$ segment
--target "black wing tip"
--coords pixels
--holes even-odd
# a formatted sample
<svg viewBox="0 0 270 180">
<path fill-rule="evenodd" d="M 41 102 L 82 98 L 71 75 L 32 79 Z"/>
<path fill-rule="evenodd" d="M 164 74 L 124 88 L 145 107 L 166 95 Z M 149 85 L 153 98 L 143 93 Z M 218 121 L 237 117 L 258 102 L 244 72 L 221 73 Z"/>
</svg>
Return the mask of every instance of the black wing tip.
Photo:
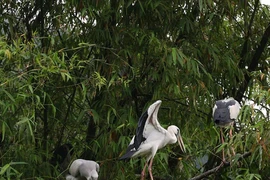
<svg viewBox="0 0 270 180">
<path fill-rule="evenodd" d="M 124 161 L 129 161 L 131 159 L 129 158 L 121 157 L 117 160 Z"/>
<path fill-rule="evenodd" d="M 121 157 L 120 156 L 119 160 L 130 160 L 133 155 L 136 151 L 129 151 Z"/>
</svg>

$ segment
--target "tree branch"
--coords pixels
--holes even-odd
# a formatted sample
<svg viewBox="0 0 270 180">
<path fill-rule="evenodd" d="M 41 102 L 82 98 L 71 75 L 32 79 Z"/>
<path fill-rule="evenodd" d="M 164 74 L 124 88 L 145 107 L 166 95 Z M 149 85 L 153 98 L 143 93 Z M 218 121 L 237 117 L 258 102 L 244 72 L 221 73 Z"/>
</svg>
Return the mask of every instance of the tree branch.
<svg viewBox="0 0 270 180">
<path fill-rule="evenodd" d="M 216 167 L 205 172 L 204 173 L 194 177 L 189 180 L 198 180 L 208 176 L 215 173 L 216 172 L 221 168 L 224 166 L 224 162 L 220 162 L 222 163 Z"/>
<path fill-rule="evenodd" d="M 60 136 L 57 143 L 57 147 L 59 147 L 61 144 L 63 138 L 64 130 L 66 129 L 68 117 L 69 117 L 71 109 L 73 105 L 74 98 L 76 93 L 76 86 L 75 86 L 71 95 L 69 99 L 68 99 L 69 101 L 67 106 L 68 106 L 65 117 L 63 120 L 63 125 L 60 131 Z"/>
<path fill-rule="evenodd" d="M 244 80 L 240 86 L 238 92 L 237 90 L 237 94 L 235 98 L 236 100 L 241 101 L 245 91 L 247 91 L 246 90 L 251 79 L 251 77 L 249 74 L 250 72 L 255 71 L 258 66 L 260 58 L 267 44 L 268 40 L 270 36 L 270 24 L 268 24 L 268 26 L 265 31 L 263 35 L 259 45 L 256 50 L 254 54 L 251 62 L 248 67 L 248 72 L 245 74 L 244 79 Z"/>
<path fill-rule="evenodd" d="M 247 31 L 246 35 L 245 36 L 245 40 L 241 54 L 241 60 L 239 64 L 240 68 L 244 68 L 245 65 L 244 60 L 245 62 L 245 57 L 248 51 L 248 42 L 251 34 L 251 30 L 254 20 L 254 19 L 256 12 L 259 2 L 259 0 L 256 0 L 254 7 L 254 10 L 251 16 L 251 17 Z"/>
<path fill-rule="evenodd" d="M 199 180 L 204 178 L 219 171 L 223 166 L 224 168 L 230 166 L 230 162 L 221 162 L 221 164 L 201 174 L 190 179 L 191 180 Z M 247 152 L 245 153 L 242 155 L 241 155 L 239 159 L 243 159 L 251 155 L 251 152 Z"/>
</svg>

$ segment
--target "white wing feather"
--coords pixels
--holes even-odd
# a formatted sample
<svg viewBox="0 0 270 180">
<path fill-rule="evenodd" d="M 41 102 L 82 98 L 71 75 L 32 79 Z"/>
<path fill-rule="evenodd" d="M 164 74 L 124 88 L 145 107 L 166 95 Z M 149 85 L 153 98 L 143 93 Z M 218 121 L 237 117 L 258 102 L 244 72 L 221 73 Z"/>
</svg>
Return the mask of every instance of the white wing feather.
<svg viewBox="0 0 270 180">
<path fill-rule="evenodd" d="M 73 162 L 70 167 L 69 171 L 72 176 L 76 177 L 79 173 L 79 166 L 84 163 L 80 160 L 82 159 L 78 159 L 74 161 Z"/>
<path fill-rule="evenodd" d="M 228 107 L 230 112 L 230 119 L 237 119 L 238 115 L 240 111 L 240 107 L 241 107 L 238 101 L 236 100 L 232 97 L 229 98 L 222 101 L 226 102 L 233 101 L 236 103 L 233 105 Z"/>
<path fill-rule="evenodd" d="M 240 104 L 236 101 L 235 100 L 235 105 L 229 106 L 230 114 L 230 118 L 233 119 L 237 119 L 238 115 L 240 111 Z"/>
<path fill-rule="evenodd" d="M 76 178 L 71 175 L 67 175 L 66 178 L 66 180 L 77 180 L 77 178 Z"/>
<path fill-rule="evenodd" d="M 214 107 L 213 108 L 212 115 L 214 118 L 214 114 L 217 108 L 217 107 L 216 103 Z"/>
<path fill-rule="evenodd" d="M 154 103 L 148 108 L 148 117 L 144 127 L 143 136 L 147 139 L 152 132 L 154 131 L 158 131 L 164 134 L 166 133 L 166 130 L 162 127 L 158 121 L 158 120 L 157 116 L 158 112 L 161 102 L 160 100 L 159 100 Z"/>
<path fill-rule="evenodd" d="M 97 162 L 96 164 L 96 171 L 99 172 L 100 168 L 99 164 Z"/>
</svg>

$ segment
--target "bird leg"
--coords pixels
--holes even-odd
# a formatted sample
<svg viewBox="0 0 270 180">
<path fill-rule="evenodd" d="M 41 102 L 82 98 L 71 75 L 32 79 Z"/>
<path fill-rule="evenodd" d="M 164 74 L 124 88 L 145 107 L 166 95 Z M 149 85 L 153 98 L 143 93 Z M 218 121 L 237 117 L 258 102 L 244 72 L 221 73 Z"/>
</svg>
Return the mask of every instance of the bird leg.
<svg viewBox="0 0 270 180">
<path fill-rule="evenodd" d="M 223 132 L 221 127 L 220 132 L 221 140 L 222 144 L 224 144 L 223 133 Z M 224 147 L 222 150 L 222 161 L 225 163 L 226 162 L 225 158 Z"/>
<path fill-rule="evenodd" d="M 148 169 L 150 176 L 151 180 L 153 180 L 152 170 L 153 158 L 151 158 L 150 163 Z"/>
<path fill-rule="evenodd" d="M 229 133 L 230 138 L 231 140 L 233 135 L 232 134 L 232 129 L 233 125 L 232 127 L 231 125 Z M 233 156 L 235 156 L 235 152 L 233 146 L 233 145 L 232 143 L 231 150 L 233 154 Z"/>
<path fill-rule="evenodd" d="M 141 180 L 144 180 L 145 175 L 145 171 L 148 164 L 148 160 L 145 164 L 145 165 L 142 172 L 141 173 Z"/>
</svg>

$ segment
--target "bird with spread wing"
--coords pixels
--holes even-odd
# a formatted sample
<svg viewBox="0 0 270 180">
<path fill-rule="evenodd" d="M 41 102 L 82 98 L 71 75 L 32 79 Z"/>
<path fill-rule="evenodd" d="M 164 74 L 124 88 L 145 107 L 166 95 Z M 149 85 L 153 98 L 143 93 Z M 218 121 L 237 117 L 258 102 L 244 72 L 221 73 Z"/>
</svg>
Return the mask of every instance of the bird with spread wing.
<svg viewBox="0 0 270 180">
<path fill-rule="evenodd" d="M 150 175 L 151 180 L 153 180 L 152 169 L 153 160 L 158 150 L 164 147 L 168 144 L 173 144 L 178 142 L 182 152 L 185 152 L 185 147 L 180 133 L 180 129 L 174 125 L 168 126 L 167 130 L 162 127 L 158 121 L 158 117 L 157 119 L 159 109 L 162 102 L 161 100 L 158 100 L 149 107 L 141 116 L 139 120 L 135 135 L 133 137 L 128 147 L 126 153 L 119 159 L 122 160 L 129 159 L 135 157 L 142 156 L 146 156 L 146 163 L 142 171 L 141 175 L 141 179 L 144 179 L 146 168 L 149 162 L 148 170 Z"/>
</svg>

